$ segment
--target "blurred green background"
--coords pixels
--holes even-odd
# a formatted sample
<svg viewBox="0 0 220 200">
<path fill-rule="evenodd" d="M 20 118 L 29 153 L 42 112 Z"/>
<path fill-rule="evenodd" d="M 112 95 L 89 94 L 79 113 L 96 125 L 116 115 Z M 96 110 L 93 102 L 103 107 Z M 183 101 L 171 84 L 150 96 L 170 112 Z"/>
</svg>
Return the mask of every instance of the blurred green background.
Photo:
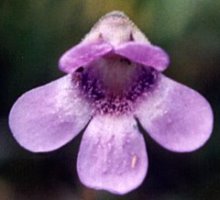
<svg viewBox="0 0 220 200">
<path fill-rule="evenodd" d="M 0 78 L 0 200 L 39 200 L 73 200 L 78 199 L 93 200 L 97 199 L 142 200 L 180 200 L 203 199 L 212 200 L 220 199 L 220 91 L 220 0 L 113 0 L 107 1 L 101 0 L 0 0 L 0 65 L 1 69 Z M 146 140 L 150 165 L 147 177 L 141 187 L 124 196 L 118 196 L 105 192 L 99 192 L 86 188 L 79 182 L 76 171 L 76 158 L 81 136 L 55 152 L 43 154 L 33 154 L 21 148 L 12 137 L 7 124 L 7 116 L 14 101 L 24 92 L 53 80 L 64 75 L 57 68 L 58 59 L 63 52 L 80 41 L 98 19 L 107 12 L 114 10 L 123 10 L 147 36 L 154 43 L 164 48 L 169 54 L 171 58 L 170 68 L 164 73 L 168 76 L 197 90 L 207 98 L 213 107 L 215 118 L 215 124 L 213 134 L 211 138 L 204 147 L 190 154 L 178 154 L 170 152 L 162 148 L 146 136 Z"/>
</svg>

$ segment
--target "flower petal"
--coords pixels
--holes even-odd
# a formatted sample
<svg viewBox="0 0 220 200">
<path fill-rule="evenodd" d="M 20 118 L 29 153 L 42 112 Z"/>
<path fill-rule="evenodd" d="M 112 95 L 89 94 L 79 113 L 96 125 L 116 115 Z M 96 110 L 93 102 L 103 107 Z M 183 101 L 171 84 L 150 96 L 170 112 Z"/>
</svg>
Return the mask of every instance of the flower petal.
<svg viewBox="0 0 220 200">
<path fill-rule="evenodd" d="M 77 168 L 80 179 L 86 186 L 97 189 L 103 189 L 118 194 L 124 194 L 136 188 L 142 183 L 147 171 L 148 164 L 145 145 L 143 137 L 139 132 L 135 120 L 130 117 L 96 116 L 91 122 L 84 133 L 78 156 L 77 164 Z"/>
<path fill-rule="evenodd" d="M 166 76 L 161 75 L 161 78 L 156 89 L 147 97 L 146 101 L 142 103 L 138 110 L 136 111 L 136 115 L 145 129 L 149 132 L 150 136 L 154 139 L 161 145 L 166 148 L 173 151 L 182 152 L 187 152 L 195 150 L 203 145 L 208 139 L 212 131 L 213 123 L 213 117 L 212 110 L 209 104 L 200 94 L 193 90 L 183 85 L 165 77 Z"/>
<path fill-rule="evenodd" d="M 115 51 L 116 54 L 123 56 L 137 63 L 152 67 L 159 71 L 162 71 L 166 69 L 169 64 L 169 58 L 167 54 L 160 48 L 147 43 L 129 42 L 128 42 L 119 46 Z"/>
<path fill-rule="evenodd" d="M 63 71 L 67 73 L 71 73 L 73 72 L 79 67 L 83 66 L 108 53 L 112 50 L 112 46 L 109 44 L 103 41 L 97 41 L 97 42 L 90 43 L 92 42 L 83 42 L 75 46 L 63 54 L 59 61 L 59 68 Z"/>
<path fill-rule="evenodd" d="M 35 152 L 44 152 L 54 150 L 62 146 L 68 142 L 80 132 L 89 120 L 91 115 L 91 112 L 88 106 L 77 94 L 76 88 L 72 84 L 70 75 L 69 75 L 45 85 L 32 90 L 22 95 L 15 103 L 10 113 L 9 120 L 9 125 L 14 136 L 20 145 L 29 150 Z"/>
</svg>

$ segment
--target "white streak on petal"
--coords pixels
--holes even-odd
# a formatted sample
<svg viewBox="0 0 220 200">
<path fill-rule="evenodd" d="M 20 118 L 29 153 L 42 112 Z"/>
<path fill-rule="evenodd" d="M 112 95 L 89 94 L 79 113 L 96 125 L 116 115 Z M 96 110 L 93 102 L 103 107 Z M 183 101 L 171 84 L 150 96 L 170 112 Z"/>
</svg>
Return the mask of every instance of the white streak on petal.
<svg viewBox="0 0 220 200">
<path fill-rule="evenodd" d="M 118 117 L 108 116 L 96 116 L 92 120 L 84 133 L 78 156 L 77 165 L 77 169 L 80 179 L 86 186 L 97 189 L 103 189 L 118 194 L 124 194 L 132 190 L 133 190 L 141 184 L 147 172 L 148 162 L 146 154 L 146 150 L 143 137 L 139 132 L 135 120 L 130 116 L 122 116 Z"/>
</svg>

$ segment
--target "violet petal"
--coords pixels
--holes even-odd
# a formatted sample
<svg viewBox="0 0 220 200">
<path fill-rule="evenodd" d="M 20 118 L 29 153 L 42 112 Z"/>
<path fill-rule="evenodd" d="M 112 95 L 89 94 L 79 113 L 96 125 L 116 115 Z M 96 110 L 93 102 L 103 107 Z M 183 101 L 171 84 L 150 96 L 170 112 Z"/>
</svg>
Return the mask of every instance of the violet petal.
<svg viewBox="0 0 220 200">
<path fill-rule="evenodd" d="M 88 122 L 91 116 L 91 112 L 88 106 L 78 95 L 76 89 L 72 84 L 70 75 L 64 77 L 43 86 L 34 89 L 22 95 L 15 103 L 10 113 L 9 120 L 9 124 L 12 132 L 15 138 L 20 145 L 29 150 L 35 152 L 44 152 L 54 150 L 64 145 L 77 135 L 85 126 Z"/>
<path fill-rule="evenodd" d="M 213 125 L 213 115 L 212 110 L 209 104 L 204 97 L 195 91 L 162 75 L 159 83 L 157 88 L 150 94 L 137 110 L 136 113 L 137 118 L 139 119 L 142 125 L 149 133 L 151 137 L 155 140 L 162 146 L 170 150 L 178 152 L 187 152 L 195 150 L 202 146 L 208 139 L 212 131 Z"/>
<path fill-rule="evenodd" d="M 115 53 L 119 55 L 123 56 L 134 62 L 155 68 L 156 70 L 161 71 L 165 70 L 168 67 L 169 63 L 169 58 L 165 51 L 158 47 L 147 43 L 129 42 L 128 42 L 121 45 L 117 48 L 115 49 Z"/>
<path fill-rule="evenodd" d="M 139 132 L 135 120 L 128 116 L 119 117 L 109 116 L 96 116 L 91 122 L 84 133 L 81 144 L 77 162 L 77 168 L 80 179 L 86 186 L 97 189 L 103 189 L 118 194 L 124 194 L 136 188 L 142 183 L 147 171 L 148 163 L 145 145 L 143 137 Z"/>
<path fill-rule="evenodd" d="M 97 41 L 95 42 L 83 42 L 73 47 L 63 54 L 59 61 L 59 68 L 63 71 L 67 73 L 71 73 L 73 72 L 79 67 L 83 66 L 108 53 L 112 50 L 112 46 L 109 44 L 103 41 Z"/>
</svg>

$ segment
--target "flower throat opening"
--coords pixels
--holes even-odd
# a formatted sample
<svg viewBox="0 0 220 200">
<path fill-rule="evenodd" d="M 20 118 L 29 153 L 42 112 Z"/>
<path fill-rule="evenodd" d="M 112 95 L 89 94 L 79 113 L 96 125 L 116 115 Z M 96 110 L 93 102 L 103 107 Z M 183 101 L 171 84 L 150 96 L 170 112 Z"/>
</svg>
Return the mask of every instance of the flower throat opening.
<svg viewBox="0 0 220 200">
<path fill-rule="evenodd" d="M 158 78 L 158 72 L 154 69 L 150 67 L 146 67 L 135 63 L 130 62 L 129 60 L 120 56 L 113 55 L 109 55 L 104 58 L 99 59 L 93 62 L 87 66 L 78 68 L 72 75 L 74 84 L 77 85 L 82 96 L 92 103 L 95 109 L 95 112 L 101 114 L 107 114 L 120 115 L 125 114 L 132 111 L 139 99 L 143 97 L 153 89 L 156 85 Z"/>
</svg>

